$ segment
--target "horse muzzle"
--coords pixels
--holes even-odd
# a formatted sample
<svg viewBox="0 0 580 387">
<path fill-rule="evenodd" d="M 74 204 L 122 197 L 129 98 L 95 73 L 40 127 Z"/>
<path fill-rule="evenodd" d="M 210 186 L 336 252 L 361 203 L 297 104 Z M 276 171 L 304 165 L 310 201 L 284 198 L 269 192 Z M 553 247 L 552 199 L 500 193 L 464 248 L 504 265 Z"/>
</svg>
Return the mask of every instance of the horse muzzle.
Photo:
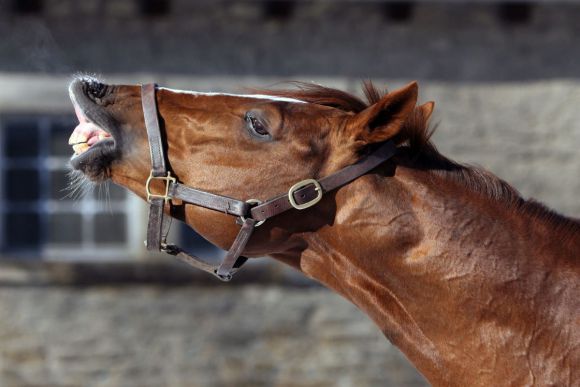
<svg viewBox="0 0 580 387">
<path fill-rule="evenodd" d="M 74 80 L 69 87 L 69 94 L 74 106 L 75 112 L 79 122 L 69 139 L 69 144 L 73 149 L 73 155 L 71 159 L 71 165 L 74 169 L 79 170 L 93 180 L 100 180 L 104 179 L 111 162 L 119 156 L 118 145 L 119 136 L 117 135 L 116 124 L 106 111 L 104 104 L 104 100 L 112 88 L 91 77 L 82 77 Z"/>
</svg>

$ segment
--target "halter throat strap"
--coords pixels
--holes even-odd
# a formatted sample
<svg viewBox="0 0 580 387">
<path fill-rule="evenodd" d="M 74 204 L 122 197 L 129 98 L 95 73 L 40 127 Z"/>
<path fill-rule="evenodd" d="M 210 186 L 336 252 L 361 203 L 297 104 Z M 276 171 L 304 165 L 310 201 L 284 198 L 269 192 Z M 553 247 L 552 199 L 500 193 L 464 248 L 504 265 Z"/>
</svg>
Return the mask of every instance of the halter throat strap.
<svg viewBox="0 0 580 387">
<path fill-rule="evenodd" d="M 199 269 L 212 274 L 224 281 L 229 281 L 233 275 L 248 260 L 242 254 L 255 228 L 272 217 L 292 209 L 301 210 L 311 207 L 320 201 L 325 193 L 345 185 L 367 173 L 395 155 L 398 148 L 390 141 L 386 142 L 374 151 L 359 161 L 319 180 L 307 179 L 294 184 L 286 193 L 262 202 L 252 199 L 244 201 L 195 189 L 179 183 L 168 169 L 163 135 L 160 126 L 156 98 L 156 84 L 144 84 L 141 90 L 143 113 L 149 143 L 151 162 L 151 172 L 146 184 L 147 201 L 150 203 L 146 245 L 147 249 L 166 252 Z M 202 259 L 166 242 L 166 236 L 169 224 L 164 212 L 166 208 L 170 213 L 174 197 L 182 201 L 237 217 L 237 221 L 241 226 L 238 234 L 220 265 L 213 265 Z M 159 185 L 163 185 L 163 190 L 159 191 Z"/>
</svg>

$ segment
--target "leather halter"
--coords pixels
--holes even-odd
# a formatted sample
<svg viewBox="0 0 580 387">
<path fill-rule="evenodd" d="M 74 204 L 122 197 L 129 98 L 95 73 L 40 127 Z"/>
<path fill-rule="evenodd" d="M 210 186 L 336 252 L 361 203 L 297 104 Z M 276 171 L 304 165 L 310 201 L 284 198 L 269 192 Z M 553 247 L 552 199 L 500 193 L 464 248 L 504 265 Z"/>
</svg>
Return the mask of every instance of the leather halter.
<svg viewBox="0 0 580 387">
<path fill-rule="evenodd" d="M 143 112 L 149 142 L 152 167 L 151 172 L 146 184 L 147 200 L 150 205 L 146 245 L 148 250 L 159 250 L 174 256 L 195 267 L 212 274 L 224 281 L 229 281 L 232 277 L 248 259 L 241 255 L 255 228 L 270 218 L 291 209 L 303 210 L 317 204 L 322 198 L 323 194 L 347 184 L 370 171 L 395 155 L 398 148 L 390 141 L 386 142 L 374 151 L 357 162 L 319 180 L 311 179 L 302 180 L 291 187 L 288 192 L 262 202 L 254 199 L 249 199 L 245 201 L 194 189 L 179 183 L 167 168 L 163 137 L 160 129 L 156 97 L 156 84 L 144 84 L 141 91 Z M 237 217 L 241 228 L 233 243 L 220 265 L 213 265 L 193 255 L 187 253 L 175 245 L 166 243 L 167 219 L 164 215 L 165 204 L 170 205 L 173 198 L 202 207 L 222 212 Z M 164 186 L 163 192 L 153 193 L 151 185 L 155 180 L 163 182 Z"/>
</svg>

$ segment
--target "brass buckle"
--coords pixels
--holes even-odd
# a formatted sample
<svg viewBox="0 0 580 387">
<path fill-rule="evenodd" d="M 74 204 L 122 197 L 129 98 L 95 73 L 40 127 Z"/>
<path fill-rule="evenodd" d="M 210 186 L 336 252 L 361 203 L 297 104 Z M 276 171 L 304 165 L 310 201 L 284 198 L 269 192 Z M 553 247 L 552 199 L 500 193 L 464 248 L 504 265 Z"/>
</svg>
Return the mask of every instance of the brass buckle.
<svg viewBox="0 0 580 387">
<path fill-rule="evenodd" d="M 288 198 L 290 203 L 295 209 L 302 210 L 310 207 L 314 205 L 319 202 L 322 198 L 323 193 L 322 188 L 320 184 L 317 180 L 313 179 L 305 179 L 295 184 L 289 189 L 288 194 Z M 298 204 L 294 198 L 294 193 L 299 189 L 306 186 L 310 185 L 310 183 L 314 185 L 317 192 L 317 196 L 310 201 L 303 204 Z"/>
<path fill-rule="evenodd" d="M 158 198 L 163 199 L 166 203 L 172 199 L 169 193 L 170 184 L 176 182 L 176 178 L 171 176 L 171 174 L 168 170 L 167 176 L 154 176 L 152 170 L 146 182 L 146 186 L 147 200 L 150 204 L 151 199 Z M 164 181 L 165 186 L 165 190 L 164 194 L 156 194 L 151 192 L 151 182 L 154 180 L 160 180 Z"/>
</svg>

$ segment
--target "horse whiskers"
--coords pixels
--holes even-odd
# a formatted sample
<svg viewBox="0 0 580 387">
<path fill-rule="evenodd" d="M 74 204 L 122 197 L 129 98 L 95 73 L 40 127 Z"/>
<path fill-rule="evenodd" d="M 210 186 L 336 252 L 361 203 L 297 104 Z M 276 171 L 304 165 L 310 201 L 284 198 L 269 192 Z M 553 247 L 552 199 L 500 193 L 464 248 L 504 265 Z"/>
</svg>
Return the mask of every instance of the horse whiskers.
<svg viewBox="0 0 580 387">
<path fill-rule="evenodd" d="M 97 197 L 100 203 L 102 203 L 107 212 L 111 214 L 113 213 L 111 202 L 110 187 L 110 181 L 108 180 L 96 183 L 85 176 L 81 171 L 71 170 L 68 173 L 69 181 L 69 185 L 61 191 L 66 192 L 64 198 L 70 198 L 74 200 L 81 200 L 91 194 L 98 186 Z"/>
<path fill-rule="evenodd" d="M 81 171 L 71 170 L 68 172 L 69 184 L 63 191 L 66 192 L 65 198 L 70 198 L 75 200 L 79 200 L 87 196 L 93 192 L 95 188 L 96 184 L 86 177 Z"/>
<path fill-rule="evenodd" d="M 110 181 L 108 180 L 100 184 L 98 184 L 98 198 L 100 202 L 103 202 L 104 207 L 109 214 L 112 214 L 113 212 L 111 204 L 110 193 Z"/>
</svg>

